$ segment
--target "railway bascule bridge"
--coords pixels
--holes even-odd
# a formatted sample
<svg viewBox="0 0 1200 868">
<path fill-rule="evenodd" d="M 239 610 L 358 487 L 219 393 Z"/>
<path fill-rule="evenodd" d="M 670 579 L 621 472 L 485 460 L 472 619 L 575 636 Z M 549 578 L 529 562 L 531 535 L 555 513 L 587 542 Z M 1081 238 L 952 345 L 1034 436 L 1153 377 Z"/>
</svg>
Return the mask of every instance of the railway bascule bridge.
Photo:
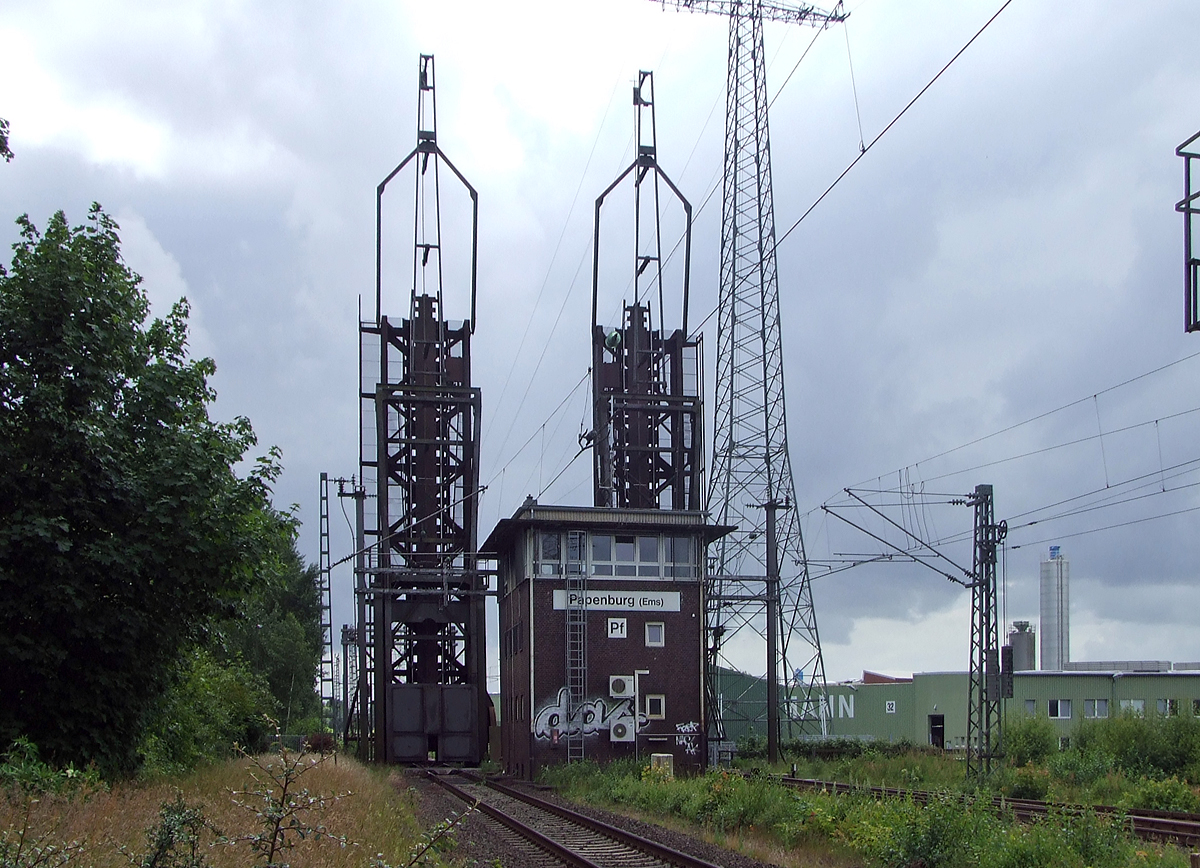
<svg viewBox="0 0 1200 868">
<path fill-rule="evenodd" d="M 435 64 L 432 55 L 420 56 L 416 146 L 377 186 L 376 282 L 373 317 L 360 323 L 360 472 L 352 481 L 339 480 L 338 495 L 355 501 L 354 585 L 356 624 L 343 629 L 343 650 L 356 664 L 345 668 L 345 738 L 356 743 L 361 758 L 387 763 L 446 762 L 477 764 L 486 753 L 490 704 L 487 691 L 484 603 L 488 581 L 477 561 L 480 392 L 471 379 L 471 339 L 475 324 L 478 199 L 476 191 L 437 145 Z M 469 248 L 469 316 L 451 320 L 443 287 L 444 253 L 439 183 L 443 169 L 467 192 L 472 212 Z M 413 175 L 412 261 L 406 311 L 396 318 L 384 312 L 396 294 L 385 275 L 392 237 L 385 226 L 385 194 L 406 169 Z M 328 480 L 322 478 L 322 557 L 328 564 Z"/>
<path fill-rule="evenodd" d="M 780 3 L 679 1 L 676 6 L 728 15 L 730 38 L 723 201 L 713 477 L 705 479 L 701 339 L 687 329 L 692 207 L 658 165 L 652 74 L 642 71 L 634 88 L 635 160 L 596 200 L 591 328 L 593 503 L 588 514 L 520 512 L 478 546 L 480 392 L 471 381 L 471 338 L 475 324 L 478 195 L 438 146 L 433 56 L 420 56 L 417 145 L 377 188 L 377 251 L 374 317 L 360 324 L 360 471 L 354 479 L 337 481 L 337 496 L 355 501 L 355 626 L 343 628 L 343 701 L 345 734 L 363 757 L 383 762 L 478 762 L 486 752 L 491 714 L 486 682 L 484 598 L 500 598 L 503 721 L 524 723 L 536 748 L 545 739 L 564 761 L 585 756 L 598 708 L 625 725 L 600 727 L 614 744 L 654 731 L 659 747 L 676 737 L 701 764 L 724 738 L 719 678 L 729 648 L 757 637 L 764 645 L 768 742 L 777 755 L 783 715 L 791 736 L 825 735 L 824 670 L 799 526 L 789 508 L 795 497 L 787 445 L 762 30 L 764 18 L 825 27 L 845 15 Z M 632 182 L 634 246 L 619 325 L 601 323 L 601 212 L 609 193 Z M 383 268 L 392 237 L 384 230 L 385 196 L 393 182 L 410 172 L 415 180 L 408 311 L 397 319 L 384 311 L 396 299 Z M 439 182 L 442 169 L 469 195 L 473 210 L 469 244 L 443 246 Z M 666 288 L 660 214 L 664 189 L 685 212 L 681 285 Z M 684 615 L 656 620 L 596 604 L 588 586 L 646 592 L 640 599 Z M 443 291 L 443 263 L 470 258 L 470 315 L 453 321 Z M 696 662 L 686 697 L 641 691 L 668 657 Z M 505 680 L 526 653 L 552 635 L 554 667 L 527 671 L 527 690 Z M 641 627 L 640 647 L 661 649 L 666 625 L 672 651 L 630 655 L 631 642 L 601 651 L 592 633 L 602 625 L 610 638 Z M 330 598 L 329 506 L 331 480 L 322 477 L 322 591 Z M 326 617 L 322 688 L 331 695 L 336 681 L 331 618 Z M 561 613 L 561 626 L 532 610 L 543 578 L 557 583 L 543 605 Z M 536 721 L 542 713 L 559 716 L 540 731 Z M 616 682 L 633 684 L 633 695 L 621 695 Z M 526 596 L 510 597 L 528 579 Z M 499 568 L 481 569 L 481 555 Z"/>
</svg>

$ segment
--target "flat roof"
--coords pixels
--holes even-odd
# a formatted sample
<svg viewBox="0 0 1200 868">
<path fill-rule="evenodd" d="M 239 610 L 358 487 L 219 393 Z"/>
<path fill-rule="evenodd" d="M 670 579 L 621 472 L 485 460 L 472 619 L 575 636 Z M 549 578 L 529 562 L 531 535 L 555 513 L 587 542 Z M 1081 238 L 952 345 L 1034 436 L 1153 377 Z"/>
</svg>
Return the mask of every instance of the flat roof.
<svg viewBox="0 0 1200 868">
<path fill-rule="evenodd" d="M 710 524 L 707 512 L 687 510 L 624 509 L 618 508 L 541 505 L 530 498 L 509 518 L 500 520 L 479 549 L 480 554 L 497 555 L 511 546 L 517 534 L 526 528 L 551 526 L 597 530 L 627 531 L 681 532 L 702 533 L 707 544 L 736 530 L 736 526 Z"/>
</svg>

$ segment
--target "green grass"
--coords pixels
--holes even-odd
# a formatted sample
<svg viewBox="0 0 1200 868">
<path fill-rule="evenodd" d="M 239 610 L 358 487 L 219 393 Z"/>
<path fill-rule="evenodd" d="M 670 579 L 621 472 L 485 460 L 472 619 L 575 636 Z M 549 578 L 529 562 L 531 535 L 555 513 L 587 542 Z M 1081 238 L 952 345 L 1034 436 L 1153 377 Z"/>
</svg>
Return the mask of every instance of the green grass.
<svg viewBox="0 0 1200 868">
<path fill-rule="evenodd" d="M 749 835 L 772 844 L 779 852 L 825 850 L 845 864 L 937 868 L 1071 866 L 1106 868 L 1121 866 L 1187 866 L 1187 855 L 1179 849 L 1148 844 L 1129 836 L 1118 819 L 1085 813 L 1058 813 L 1028 826 L 992 814 L 989 793 L 976 798 L 947 793 L 922 806 L 905 799 L 876 800 L 863 794 L 833 795 L 792 790 L 763 775 L 746 777 L 735 772 L 717 771 L 689 779 L 665 780 L 630 763 L 615 763 L 606 767 L 585 763 L 549 769 L 544 778 L 571 799 L 592 804 L 603 804 L 649 817 L 682 821 L 716 839 L 740 840 Z"/>
</svg>

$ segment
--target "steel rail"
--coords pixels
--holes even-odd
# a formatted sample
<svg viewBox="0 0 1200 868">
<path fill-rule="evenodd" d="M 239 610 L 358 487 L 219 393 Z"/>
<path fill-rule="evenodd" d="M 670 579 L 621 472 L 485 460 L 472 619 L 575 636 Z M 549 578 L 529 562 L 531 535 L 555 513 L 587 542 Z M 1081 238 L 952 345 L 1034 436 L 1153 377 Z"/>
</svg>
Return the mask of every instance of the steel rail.
<svg viewBox="0 0 1200 868">
<path fill-rule="evenodd" d="M 478 782 L 504 796 L 516 800 L 529 807 L 579 827 L 595 835 L 677 868 L 721 868 L 715 864 L 611 825 L 497 782 L 485 780 Z M 431 775 L 431 778 L 458 798 L 478 806 L 481 811 L 551 854 L 578 868 L 599 868 L 594 862 L 538 831 L 497 806 L 481 800 L 447 780 L 445 775 Z M 607 860 L 605 868 L 612 868 Z"/>
<path fill-rule="evenodd" d="M 487 781 L 488 787 L 537 808 L 616 840 L 680 868 L 721 868 L 715 864 L 587 816 L 580 813 L 494 781 Z"/>
<path fill-rule="evenodd" d="M 602 868 L 595 863 L 565 847 L 561 844 L 504 812 L 498 808 L 475 798 L 440 775 L 430 773 L 428 777 L 452 794 L 464 801 L 475 806 L 486 815 L 508 828 L 523 838 L 574 868 Z"/>
</svg>

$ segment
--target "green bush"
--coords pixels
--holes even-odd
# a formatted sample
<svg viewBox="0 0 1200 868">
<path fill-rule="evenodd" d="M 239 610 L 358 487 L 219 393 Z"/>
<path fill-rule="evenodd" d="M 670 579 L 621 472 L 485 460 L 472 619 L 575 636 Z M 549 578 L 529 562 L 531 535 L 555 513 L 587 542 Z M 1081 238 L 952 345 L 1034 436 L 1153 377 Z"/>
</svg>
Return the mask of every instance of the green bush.
<svg viewBox="0 0 1200 868">
<path fill-rule="evenodd" d="M 1200 799 L 1192 788 L 1182 781 L 1173 776 L 1162 780 L 1142 778 L 1132 791 L 1126 793 L 1118 806 L 1127 809 L 1139 809 L 1173 811 L 1193 813 L 1200 811 Z"/>
<path fill-rule="evenodd" d="M 232 756 L 236 743 L 256 751 L 267 748 L 272 732 L 268 720 L 276 714 L 276 705 L 264 678 L 252 672 L 241 661 L 221 662 L 207 651 L 195 649 L 183 665 L 176 683 L 162 697 L 139 748 L 146 774 L 166 774 L 182 772 L 201 764 Z"/>
<path fill-rule="evenodd" d="M 1006 719 L 1003 733 L 1003 747 L 1009 763 L 1014 766 L 1022 767 L 1032 762 L 1041 762 L 1055 751 L 1057 744 L 1057 734 L 1053 724 L 1044 716 L 1020 716 Z"/>
<path fill-rule="evenodd" d="M 1048 765 L 1050 774 L 1055 778 L 1077 786 L 1086 787 L 1091 786 L 1114 770 L 1115 762 L 1112 756 L 1097 748 L 1085 751 L 1077 748 L 1073 748 L 1051 756 Z"/>
<path fill-rule="evenodd" d="M 1089 721 L 1077 728 L 1075 735 L 1076 746 L 1084 753 L 1096 752 L 1111 757 L 1113 766 L 1132 776 L 1160 777 L 1174 775 L 1183 777 L 1194 783 L 1200 783 L 1200 778 L 1194 777 L 1200 769 L 1200 719 L 1189 716 L 1159 717 L 1140 717 L 1127 713 L 1105 720 Z"/>
<path fill-rule="evenodd" d="M 1044 800 L 1049 790 L 1050 784 L 1050 773 L 1045 769 L 1030 763 L 1012 771 L 1006 784 L 1002 786 L 1001 791 L 1006 795 L 1015 799 L 1025 799 Z"/>
</svg>

